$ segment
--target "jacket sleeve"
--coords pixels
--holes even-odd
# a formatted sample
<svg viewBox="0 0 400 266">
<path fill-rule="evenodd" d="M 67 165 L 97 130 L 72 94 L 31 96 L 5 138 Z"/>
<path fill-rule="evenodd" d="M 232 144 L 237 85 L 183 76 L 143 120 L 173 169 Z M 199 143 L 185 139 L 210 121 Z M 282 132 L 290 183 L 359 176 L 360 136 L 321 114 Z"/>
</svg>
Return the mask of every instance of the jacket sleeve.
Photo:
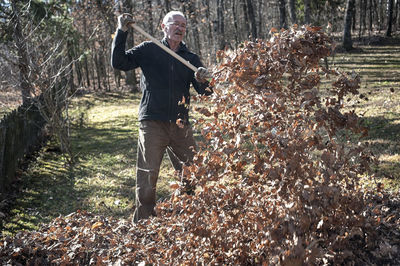
<svg viewBox="0 0 400 266">
<path fill-rule="evenodd" d="M 191 81 L 191 84 L 192 82 L 194 88 L 197 92 L 198 93 L 202 95 L 211 95 L 213 92 L 212 88 L 209 87 L 209 82 L 201 83 L 196 80 L 194 74 Z M 193 60 L 191 63 L 198 68 L 201 67 L 203 67 L 203 65 L 198 56 L 196 55 L 195 54 Z M 205 89 L 208 88 L 208 90 Z"/>
<path fill-rule="evenodd" d="M 128 71 L 139 67 L 138 60 L 140 56 L 139 50 L 134 48 L 126 52 L 125 50 L 125 46 L 128 33 L 118 29 L 113 40 L 112 46 L 111 59 L 111 64 L 113 68 L 125 71 Z"/>
</svg>

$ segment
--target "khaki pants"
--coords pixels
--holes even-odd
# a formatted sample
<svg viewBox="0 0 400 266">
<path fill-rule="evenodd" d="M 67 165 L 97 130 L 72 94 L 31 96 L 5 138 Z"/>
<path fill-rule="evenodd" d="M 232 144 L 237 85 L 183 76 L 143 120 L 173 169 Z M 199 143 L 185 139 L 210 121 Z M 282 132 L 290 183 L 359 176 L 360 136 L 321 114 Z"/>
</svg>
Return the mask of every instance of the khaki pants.
<svg viewBox="0 0 400 266">
<path fill-rule="evenodd" d="M 164 154 L 167 148 L 169 149 L 168 154 L 175 169 L 182 170 L 182 164 L 191 164 L 195 152 L 192 150 L 196 148 L 192 130 L 190 125 L 187 125 L 183 128 L 179 128 L 175 123 L 159 121 L 146 120 L 140 122 L 138 142 L 137 167 L 136 174 L 136 209 L 134 215 L 134 222 L 155 214 L 154 208 L 156 203 L 156 185 L 158 178 L 161 162 Z M 171 158 L 174 154 L 176 158 Z"/>
</svg>

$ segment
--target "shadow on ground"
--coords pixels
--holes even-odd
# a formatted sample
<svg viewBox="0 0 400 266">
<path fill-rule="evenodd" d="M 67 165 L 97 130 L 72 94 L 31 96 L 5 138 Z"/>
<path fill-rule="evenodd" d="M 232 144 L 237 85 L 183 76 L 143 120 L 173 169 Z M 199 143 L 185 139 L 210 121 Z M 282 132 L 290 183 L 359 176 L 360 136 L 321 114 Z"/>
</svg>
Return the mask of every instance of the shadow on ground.
<svg viewBox="0 0 400 266">
<path fill-rule="evenodd" d="M 364 118 L 363 122 L 369 129 L 369 136 L 364 140 L 368 141 L 371 150 L 379 161 L 379 165 L 375 168 L 376 176 L 379 178 L 386 178 L 400 181 L 400 165 L 399 161 L 400 157 L 400 121 L 396 119 L 389 119 L 382 116 Z"/>
</svg>

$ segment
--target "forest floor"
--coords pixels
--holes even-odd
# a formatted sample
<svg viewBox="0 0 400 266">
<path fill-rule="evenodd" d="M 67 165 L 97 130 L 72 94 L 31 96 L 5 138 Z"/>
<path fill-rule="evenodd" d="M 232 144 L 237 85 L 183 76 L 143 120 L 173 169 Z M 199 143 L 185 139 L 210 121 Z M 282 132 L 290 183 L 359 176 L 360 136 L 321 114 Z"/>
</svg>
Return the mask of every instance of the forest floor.
<svg viewBox="0 0 400 266">
<path fill-rule="evenodd" d="M 56 141 L 50 140 L 19 174 L 19 181 L 16 187 L 16 192 L 7 199 L 0 203 L 0 213 L 3 217 L 0 226 L 0 236 L 12 235 L 22 230 L 36 230 L 44 223 L 48 223 L 58 216 L 64 216 L 79 210 L 101 215 L 127 219 L 131 217 L 134 205 L 134 196 L 136 153 L 136 143 L 138 131 L 137 115 L 140 95 L 124 91 L 85 94 L 75 98 L 70 107 L 72 118 L 71 141 L 77 161 L 72 167 L 68 167 L 66 158 L 61 154 Z M 362 82 L 360 94 L 346 99 L 347 108 L 355 110 L 357 114 L 363 117 L 363 123 L 369 127 L 369 135 L 364 141 L 368 142 L 380 164 L 374 168 L 374 182 L 380 182 L 390 191 L 400 191 L 400 45 L 389 44 L 385 45 L 358 45 L 354 52 L 350 53 L 337 52 L 334 56 L 328 59 L 330 67 L 360 74 Z M 169 183 L 176 179 L 168 160 L 164 158 L 157 190 L 158 198 L 165 198 L 170 194 Z"/>
</svg>

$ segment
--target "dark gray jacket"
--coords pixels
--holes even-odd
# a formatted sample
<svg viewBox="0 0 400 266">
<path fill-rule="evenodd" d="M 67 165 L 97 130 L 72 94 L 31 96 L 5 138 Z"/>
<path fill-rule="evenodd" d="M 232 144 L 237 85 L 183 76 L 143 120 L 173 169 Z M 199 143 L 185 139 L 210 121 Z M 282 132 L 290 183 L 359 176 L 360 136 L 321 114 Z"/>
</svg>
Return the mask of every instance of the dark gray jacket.
<svg viewBox="0 0 400 266">
<path fill-rule="evenodd" d="M 142 71 L 140 86 L 143 93 L 139 110 L 139 121 L 146 120 L 155 120 L 175 122 L 179 117 L 188 123 L 188 111 L 187 106 L 190 102 L 190 96 L 189 91 L 191 83 L 199 94 L 204 94 L 208 95 L 212 93 L 205 90 L 208 84 L 199 83 L 195 80 L 193 71 L 163 50 L 155 44 L 151 42 L 144 42 L 137 46 L 125 52 L 126 37 L 128 33 L 120 30 L 118 30 L 114 38 L 112 48 L 111 63 L 114 68 L 125 71 L 131 70 L 140 67 Z M 197 67 L 203 66 L 198 56 L 188 50 L 185 44 L 181 43 L 177 53 L 192 64 Z M 164 38 L 161 42 L 168 47 L 167 42 Z M 185 98 L 185 104 L 180 104 L 184 96 Z"/>
</svg>

